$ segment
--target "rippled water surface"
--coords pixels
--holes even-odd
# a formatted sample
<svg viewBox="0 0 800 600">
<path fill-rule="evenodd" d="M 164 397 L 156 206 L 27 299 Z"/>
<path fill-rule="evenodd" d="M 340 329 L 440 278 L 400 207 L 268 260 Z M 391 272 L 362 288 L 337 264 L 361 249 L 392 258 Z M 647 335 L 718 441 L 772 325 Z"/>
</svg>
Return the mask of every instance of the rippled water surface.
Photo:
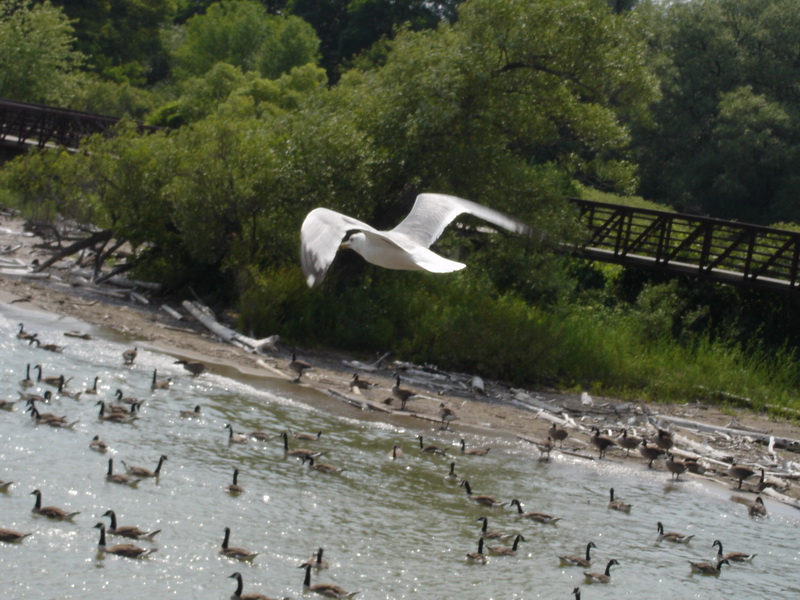
<svg viewBox="0 0 800 600">
<path fill-rule="evenodd" d="M 732 490 L 716 490 L 689 480 L 671 486 L 667 473 L 605 460 L 601 465 L 563 456 L 542 463 L 535 449 L 514 439 L 466 433 L 470 446 L 492 446 L 487 457 L 460 457 L 457 445 L 459 434 L 387 423 L 284 380 L 230 378 L 211 372 L 193 380 L 170 356 L 141 349 L 133 367 L 122 367 L 121 352 L 136 343 L 74 321 L 0 304 L 1 398 L 17 399 L 26 364 L 42 364 L 45 375 L 65 374 L 73 391 L 88 388 L 99 375 L 99 398 L 111 402 L 116 389 L 145 401 L 135 425 L 99 422 L 95 397 L 57 398 L 42 408 L 78 421 L 72 430 L 35 425 L 18 402 L 11 411 L 0 411 L 0 479 L 16 482 L 0 499 L 0 527 L 34 533 L 20 544 L 0 544 L 0 578 L 5 596 L 21 599 L 113 597 L 119 599 L 228 598 L 237 587 L 231 573 L 242 572 L 245 590 L 277 598 L 305 596 L 299 564 L 322 546 L 331 568 L 312 574 L 312 583 L 333 582 L 367 600 L 419 597 L 473 599 L 572 598 L 572 588 L 580 585 L 583 598 L 722 598 L 734 591 L 743 598 L 800 598 L 797 514 L 772 506 L 768 519 L 752 520 L 743 505 L 731 501 Z M 302 443 L 325 452 L 324 461 L 346 468 L 340 475 L 312 472 L 284 453 L 281 440 L 228 444 L 227 422 L 238 432 L 324 431 L 319 441 Z M 474 494 L 491 494 L 505 501 L 518 497 L 526 510 L 547 512 L 563 517 L 555 526 L 519 520 L 511 508 L 480 508 L 466 498 L 465 489 L 444 480 L 450 459 L 417 452 L 417 435 L 449 447 L 458 473 L 471 482 Z M 158 550 L 147 559 L 133 560 L 97 552 L 99 529 L 92 528 L 109 508 L 116 511 L 120 524 L 162 530 L 152 542 L 135 542 Z M 523 533 L 525 539 L 515 557 L 490 557 L 487 565 L 467 565 L 465 554 L 476 550 L 481 515 L 488 515 L 491 528 Z M 724 569 L 719 578 L 690 575 L 688 560 L 710 560 L 717 537 L 726 549 L 759 554 L 752 563 Z M 589 540 L 595 542 L 592 571 L 602 571 L 610 557 L 618 560 L 609 585 L 586 585 L 580 568 L 559 568 L 558 554 L 582 554 Z M 134 489 L 105 481 L 108 457 L 122 473 L 122 461 L 154 470 L 161 454 L 168 456 L 158 480 L 143 480 Z M 42 490 L 44 504 L 81 512 L 72 522 L 55 522 L 32 513 L 34 488 Z M 21 320 L 44 341 L 67 345 L 62 355 L 31 347 L 14 337 Z M 259 553 L 253 562 L 238 562 L 218 554 L 225 527 L 231 527 L 231 544 Z M 690 545 L 655 544 L 657 520 L 668 529 L 696 535 Z M 607 510 L 608 488 L 614 486 L 618 498 L 634 504 L 630 515 Z M 152 370 L 175 381 L 171 390 L 150 393 Z M 225 492 L 236 467 L 245 493 L 236 497 Z M 94 453 L 87 444 L 97 434 L 112 447 L 107 454 Z M 64 330 L 91 331 L 92 341 L 63 337 Z M 202 406 L 202 419 L 182 419 L 178 411 L 191 409 Z M 387 457 L 394 442 L 406 451 L 397 462 Z M 127 540 L 109 536 L 109 545 Z"/>
</svg>

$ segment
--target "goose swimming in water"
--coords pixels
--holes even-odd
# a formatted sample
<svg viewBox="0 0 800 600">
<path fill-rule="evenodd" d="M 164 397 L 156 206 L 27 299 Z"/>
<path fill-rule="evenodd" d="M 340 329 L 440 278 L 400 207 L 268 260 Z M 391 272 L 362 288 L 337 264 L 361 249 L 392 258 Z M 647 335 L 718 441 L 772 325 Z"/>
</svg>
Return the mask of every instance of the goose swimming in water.
<svg viewBox="0 0 800 600">
<path fill-rule="evenodd" d="M 89 444 L 89 448 L 96 451 L 101 452 L 106 452 L 109 448 L 107 443 L 101 439 L 100 439 L 99 435 L 95 435 L 92 439 Z"/>
<path fill-rule="evenodd" d="M 611 579 L 611 575 L 610 570 L 613 565 L 619 565 L 619 562 L 615 559 L 610 559 L 607 564 L 604 573 L 590 572 L 584 572 L 585 581 L 588 583 L 609 583 Z"/>
<path fill-rule="evenodd" d="M 482 538 L 489 539 L 495 539 L 506 540 L 511 539 L 516 535 L 513 533 L 506 533 L 494 530 L 488 530 L 488 517 L 483 516 L 476 520 L 482 522 L 480 533 Z"/>
<path fill-rule="evenodd" d="M 239 470 L 234 468 L 232 483 L 226 486 L 227 491 L 232 494 L 240 494 L 245 492 L 245 490 L 242 486 L 238 484 L 238 480 Z"/>
<path fill-rule="evenodd" d="M 748 505 L 748 514 L 755 517 L 760 516 L 766 516 L 767 512 L 766 508 L 761 497 L 759 495 L 752 503 Z"/>
<path fill-rule="evenodd" d="M 109 458 L 106 477 L 106 481 L 117 484 L 128 485 L 133 487 L 139 484 L 139 480 L 124 474 L 113 474 L 113 458 Z"/>
<path fill-rule="evenodd" d="M 257 553 L 250 552 L 240 547 L 233 547 L 229 546 L 230 530 L 229 526 L 224 528 L 224 537 L 220 551 L 222 555 L 239 560 L 251 561 L 259 554 Z"/>
<path fill-rule="evenodd" d="M 658 521 L 657 526 L 658 533 L 657 542 L 666 541 L 677 543 L 686 544 L 690 542 L 694 535 L 687 535 L 676 532 L 664 532 L 664 528 L 662 523 Z"/>
<path fill-rule="evenodd" d="M 447 450 L 433 444 L 425 445 L 423 439 L 421 435 L 417 436 L 419 443 L 419 447 L 421 452 L 425 453 L 434 454 L 445 455 Z"/>
<path fill-rule="evenodd" d="M 100 539 L 98 544 L 98 548 L 100 552 L 112 554 L 129 558 L 143 558 L 157 551 L 155 548 L 148 549 L 144 549 L 129 543 L 119 544 L 108 547 L 106 544 L 106 529 L 104 523 L 98 523 L 93 527 L 100 529 Z"/>
<path fill-rule="evenodd" d="M 199 404 L 192 410 L 181 410 L 179 414 L 183 418 L 198 418 L 203 415 L 201 415 L 201 408 Z"/>
<path fill-rule="evenodd" d="M 466 558 L 467 562 L 478 564 L 486 564 L 487 558 L 484 552 L 484 540 L 482 536 L 478 541 L 478 548 L 476 552 L 467 553 Z"/>
<path fill-rule="evenodd" d="M 348 592 L 337 585 L 326 583 L 311 585 L 310 581 L 312 565 L 308 564 L 302 564 L 299 568 L 305 568 L 305 573 L 303 585 L 305 590 L 329 597 L 342 599 L 347 598 L 352 598 L 360 592 Z"/>
<path fill-rule="evenodd" d="M 536 512 L 524 512 L 520 502 L 518 499 L 512 499 L 510 505 L 517 507 L 517 513 L 520 518 L 527 518 L 540 523 L 549 524 L 554 524 L 562 518 L 558 517 L 555 517 L 546 513 Z"/>
<path fill-rule="evenodd" d="M 591 561 L 590 550 L 597 547 L 591 540 L 586 546 L 585 557 L 574 555 L 563 555 L 558 557 L 562 566 L 576 566 L 586 568 L 591 566 Z"/>
<path fill-rule="evenodd" d="M 41 491 L 37 489 L 31 492 L 31 494 L 36 496 L 35 505 L 31 512 L 56 520 L 70 520 L 81 512 L 78 511 L 74 512 L 68 512 L 60 508 L 52 506 L 41 507 Z"/>
<path fill-rule="evenodd" d="M 458 482 L 460 479 L 459 475 L 455 471 L 455 462 L 451 462 L 448 473 L 446 473 L 444 477 L 445 481 L 452 482 Z"/>
<path fill-rule="evenodd" d="M 303 463 L 308 462 L 309 464 L 309 469 L 325 473 L 329 473 L 333 474 L 342 472 L 345 469 L 326 463 L 315 463 L 315 460 L 313 456 L 304 455 L 302 458 Z"/>
<path fill-rule="evenodd" d="M 284 456 L 300 457 L 298 458 L 309 457 L 311 458 L 320 456 L 321 452 L 311 450 L 306 448 L 298 448 L 290 450 L 288 443 L 288 436 L 287 432 L 283 432 L 279 435 L 283 438 L 284 452 Z"/>
<path fill-rule="evenodd" d="M 514 556 L 517 554 L 518 546 L 521 541 L 525 541 L 525 538 L 521 534 L 517 534 L 514 539 L 513 545 L 511 547 L 505 546 L 487 546 L 488 554 L 496 556 Z"/>
<path fill-rule="evenodd" d="M 462 269 L 467 265 L 442 257 L 429 249 L 449 224 L 461 214 L 469 214 L 512 232 L 529 235 L 533 232 L 527 225 L 490 208 L 458 197 L 435 193 L 419 194 L 410 212 L 403 221 L 392 230 L 380 231 L 357 219 L 326 208 L 316 208 L 307 215 L 301 227 L 301 262 L 307 285 L 311 287 L 322 282 L 339 248 L 353 249 L 368 262 L 384 268 L 399 270 L 424 270 L 434 273 L 446 273 Z"/>
<path fill-rule="evenodd" d="M 473 495 L 469 480 L 463 480 L 459 485 L 465 488 L 468 499 L 480 505 L 489 507 L 502 506 L 506 504 L 489 495 Z"/>
<path fill-rule="evenodd" d="M 323 555 L 324 549 L 320 547 L 310 558 L 301 565 L 302 566 L 310 565 L 312 567 L 316 570 L 321 570 L 328 569 L 329 565 L 327 561 L 323 559 Z"/>
<path fill-rule="evenodd" d="M 128 474 L 140 478 L 158 478 L 163 464 L 167 459 L 167 455 L 161 455 L 156 468 L 154 471 L 141 467 L 135 466 L 129 466 L 125 461 L 121 461 Z"/>
<path fill-rule="evenodd" d="M 730 566 L 729 560 L 723 558 L 723 559 L 716 562 L 716 564 L 707 562 L 697 562 L 689 561 L 691 573 L 695 573 L 710 576 L 718 577 L 721 571 L 721 567 L 724 563 Z"/>
<path fill-rule="evenodd" d="M 179 364 L 183 366 L 183 368 L 191 373 L 192 377 L 197 377 L 206 371 L 207 369 L 206 365 L 198 361 L 177 360 L 172 364 Z"/>
<path fill-rule="evenodd" d="M 610 488 L 610 500 L 608 504 L 608 508 L 614 510 L 625 512 L 630 512 L 632 505 L 619 500 L 614 500 L 614 488 Z"/>
<path fill-rule="evenodd" d="M 162 530 L 145 531 L 136 526 L 118 526 L 115 511 L 109 509 L 101 516 L 110 518 L 110 525 L 107 529 L 108 534 L 116 535 L 132 539 L 144 539 L 151 540 Z"/>
<path fill-rule="evenodd" d="M 171 388 L 172 382 L 172 378 L 160 379 L 157 378 L 157 370 L 154 368 L 151 383 L 151 391 L 162 390 L 167 390 Z"/>
<path fill-rule="evenodd" d="M 751 562 L 756 555 L 757 554 L 748 554 L 740 552 L 733 552 L 723 553 L 723 548 L 720 540 L 714 540 L 712 547 L 718 547 L 717 561 L 725 559 L 736 562 Z"/>
<path fill-rule="evenodd" d="M 255 593 L 242 594 L 243 588 L 243 580 L 242 576 L 238 571 L 228 577 L 237 579 L 237 588 L 231 596 L 231 600 L 273 600 L 269 597 L 261 594 Z"/>
<path fill-rule="evenodd" d="M 228 442 L 232 444 L 244 444 L 248 443 L 249 439 L 247 436 L 240 434 L 235 434 L 231 425 L 226 423 L 225 428 L 229 430 L 229 435 Z"/>
<path fill-rule="evenodd" d="M 10 543 L 19 543 L 25 538 L 31 535 L 31 533 L 23 533 L 16 531 L 4 528 L 0 528 L 0 541 Z"/>
<path fill-rule="evenodd" d="M 476 448 L 466 449 L 465 438 L 460 438 L 461 454 L 472 456 L 484 456 L 489 453 L 491 449 L 490 447 L 482 448 Z"/>
<path fill-rule="evenodd" d="M 124 364 L 129 366 L 133 364 L 138 354 L 138 348 L 134 347 L 135 348 L 127 349 L 122 353 L 123 363 Z"/>
</svg>

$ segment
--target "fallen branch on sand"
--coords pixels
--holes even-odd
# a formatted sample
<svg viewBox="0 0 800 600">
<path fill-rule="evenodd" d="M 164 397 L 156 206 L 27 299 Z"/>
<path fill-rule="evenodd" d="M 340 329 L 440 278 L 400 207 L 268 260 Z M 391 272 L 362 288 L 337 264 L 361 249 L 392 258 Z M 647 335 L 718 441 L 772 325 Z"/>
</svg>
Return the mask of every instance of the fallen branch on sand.
<svg viewBox="0 0 800 600">
<path fill-rule="evenodd" d="M 198 302 L 186 300 L 181 305 L 198 321 L 218 337 L 225 341 L 252 353 L 263 354 L 267 351 L 276 352 L 279 339 L 279 335 L 274 335 L 258 340 L 243 335 L 223 325 L 217 321 L 210 309 Z"/>
</svg>

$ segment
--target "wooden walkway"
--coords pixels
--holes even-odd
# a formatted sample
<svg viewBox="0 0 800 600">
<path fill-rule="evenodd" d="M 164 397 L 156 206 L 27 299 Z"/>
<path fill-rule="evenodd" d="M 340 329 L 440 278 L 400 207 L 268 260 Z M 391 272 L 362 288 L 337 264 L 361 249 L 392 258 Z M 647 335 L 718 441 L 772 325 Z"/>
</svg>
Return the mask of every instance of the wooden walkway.
<svg viewBox="0 0 800 600">
<path fill-rule="evenodd" d="M 786 292 L 800 291 L 800 233 L 741 223 L 679 213 L 653 210 L 579 199 L 572 199 L 578 210 L 579 219 L 587 234 L 584 242 L 571 250 L 573 254 L 584 258 L 674 274 L 689 275 L 723 283 Z"/>
</svg>

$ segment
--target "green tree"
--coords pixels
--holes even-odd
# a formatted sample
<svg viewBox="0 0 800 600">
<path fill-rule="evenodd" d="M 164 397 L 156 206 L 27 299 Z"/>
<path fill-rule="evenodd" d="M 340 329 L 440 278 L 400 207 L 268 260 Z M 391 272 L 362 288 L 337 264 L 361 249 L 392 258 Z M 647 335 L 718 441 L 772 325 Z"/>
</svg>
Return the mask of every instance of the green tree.
<svg viewBox="0 0 800 600">
<path fill-rule="evenodd" d="M 64 13 L 47 2 L 43 3 L 21 0 L 0 0 L 0 97 L 39 103 L 67 106 L 81 81 L 80 70 L 83 57 L 74 47 L 73 29 Z"/>
<path fill-rule="evenodd" d="M 248 0 L 229 0 L 210 5 L 205 13 L 196 15 L 186 23 L 184 40 L 173 53 L 178 78 L 203 75 L 219 62 L 224 62 L 239 68 L 244 72 L 255 71 L 264 77 L 276 78 L 293 67 L 315 62 L 319 42 L 312 28 L 295 16 L 283 17 L 269 15 L 261 4 Z"/>
<path fill-rule="evenodd" d="M 682 210 L 763 223 L 794 218 L 799 211 L 788 202 L 788 191 L 798 182 L 798 153 L 800 146 L 800 90 L 795 82 L 800 78 L 800 63 L 797 59 L 800 42 L 800 4 L 789 0 L 699 0 L 683 3 L 649 3 L 636 10 L 651 42 L 650 61 L 660 77 L 664 97 L 654 108 L 654 127 L 636 130 L 636 153 L 642 168 L 642 193 Z"/>
</svg>

